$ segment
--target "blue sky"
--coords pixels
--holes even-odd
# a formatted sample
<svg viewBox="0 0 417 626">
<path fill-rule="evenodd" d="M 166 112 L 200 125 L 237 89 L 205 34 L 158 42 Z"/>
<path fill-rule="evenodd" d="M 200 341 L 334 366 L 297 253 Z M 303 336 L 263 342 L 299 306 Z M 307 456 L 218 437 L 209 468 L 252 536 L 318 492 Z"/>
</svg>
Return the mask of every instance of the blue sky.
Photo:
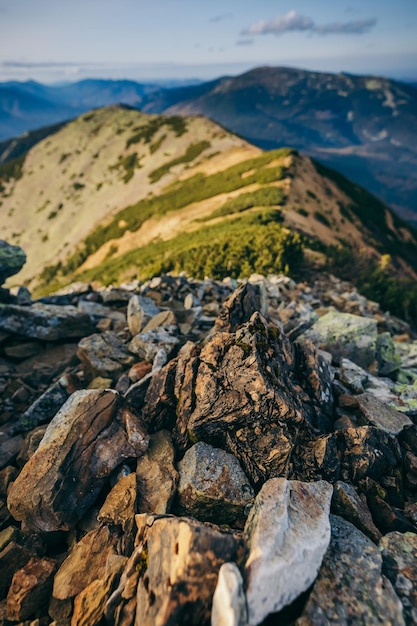
<svg viewBox="0 0 417 626">
<path fill-rule="evenodd" d="M 417 78 L 417 0 L 303 0 L 292 2 L 281 0 L 155 0 L 148 2 L 136 0 L 0 0 L 0 80 L 32 78 L 46 82 L 76 80 L 87 77 L 116 78 L 129 78 L 137 80 L 198 78 L 207 79 L 226 74 L 236 74 L 259 65 L 292 66 L 321 71 L 372 73 L 401 78 Z"/>
</svg>

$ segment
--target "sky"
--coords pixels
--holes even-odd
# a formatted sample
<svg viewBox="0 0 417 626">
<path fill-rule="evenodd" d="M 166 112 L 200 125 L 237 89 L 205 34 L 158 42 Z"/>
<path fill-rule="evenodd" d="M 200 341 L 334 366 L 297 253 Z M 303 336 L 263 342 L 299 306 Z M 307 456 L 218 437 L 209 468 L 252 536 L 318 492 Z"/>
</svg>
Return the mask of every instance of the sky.
<svg viewBox="0 0 417 626">
<path fill-rule="evenodd" d="M 264 65 L 297 67 L 309 70 L 381 75 L 401 79 L 417 80 L 417 0 L 301 0 L 293 2 L 282 0 L 158 0 L 147 1 L 135 0 L 0 0 L 0 81 L 32 79 L 47 83 L 74 81 L 89 77 L 145 81 L 169 79 L 209 79 L 224 75 L 236 75 L 254 67 Z"/>
</svg>

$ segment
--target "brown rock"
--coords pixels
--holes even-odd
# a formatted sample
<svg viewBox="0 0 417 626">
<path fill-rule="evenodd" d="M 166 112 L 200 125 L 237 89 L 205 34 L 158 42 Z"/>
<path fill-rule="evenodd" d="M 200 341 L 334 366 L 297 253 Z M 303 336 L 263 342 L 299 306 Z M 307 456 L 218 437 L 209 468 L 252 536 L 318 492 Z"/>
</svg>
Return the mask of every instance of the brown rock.
<svg viewBox="0 0 417 626">
<path fill-rule="evenodd" d="M 398 466 L 401 461 L 401 455 L 399 446 L 395 437 L 381 430 L 371 426 L 361 426 L 363 427 L 351 428 L 342 431 L 345 447 L 342 472 L 343 481 L 355 483 L 364 478 L 369 477 L 377 480 L 390 469 Z"/>
<path fill-rule="evenodd" d="M 45 558 L 40 559 L 35 557 L 30 559 L 28 563 L 14 574 L 10 588 L 7 597 L 7 613 L 8 619 L 15 621 L 24 620 L 34 615 L 47 601 L 52 587 L 53 575 L 56 568 L 56 561 Z"/>
<path fill-rule="evenodd" d="M 114 391 L 83 390 L 74 393 L 50 423 L 41 444 L 10 488 L 7 505 L 15 519 L 22 521 L 29 527 L 44 531 L 67 530 L 77 522 L 96 499 L 105 480 L 124 459 L 140 456 L 147 448 L 148 439 L 134 415 L 128 410 L 119 410 L 120 398 Z"/>
<path fill-rule="evenodd" d="M 107 527 L 99 527 L 101 528 L 89 532 L 74 546 L 69 555 L 62 564 L 55 576 L 53 587 L 53 596 L 60 600 L 66 600 L 74 597 L 80 593 L 93 581 L 104 577 L 106 564 L 108 558 L 116 553 L 116 538 L 112 535 Z"/>
<path fill-rule="evenodd" d="M 71 622 L 71 626 L 94 626 L 100 623 L 103 617 L 106 604 L 111 594 L 112 590 L 119 578 L 127 559 L 126 557 L 114 555 L 109 557 L 107 561 L 104 576 L 91 582 L 81 593 L 76 596 L 74 603 L 74 610 Z"/>
<path fill-rule="evenodd" d="M 122 529 L 126 529 L 129 522 L 133 521 L 136 511 L 137 488 L 136 487 L 136 476 L 134 472 L 126 476 L 122 476 L 110 492 L 99 512 L 97 520 L 103 523 L 122 527 Z"/>
<path fill-rule="evenodd" d="M 133 365 L 129 370 L 128 375 L 132 383 L 138 382 L 140 380 L 145 376 L 152 371 L 152 363 L 147 361 L 143 361 Z"/>
<path fill-rule="evenodd" d="M 143 543 L 139 541 L 139 545 L 134 549 L 126 564 L 117 587 L 108 600 L 105 609 L 105 613 L 106 623 L 118 626 L 133 626 L 135 620 L 136 610 L 136 593 L 139 576 L 143 573 L 147 560 L 147 554 Z"/>
<path fill-rule="evenodd" d="M 216 586 L 219 568 L 224 562 L 233 561 L 237 559 L 240 542 L 232 533 L 221 532 L 188 518 L 160 517 L 150 518 L 145 514 L 136 516 L 138 535 L 146 548 L 137 587 L 137 601 L 136 626 L 148 626 L 178 624 L 182 626 L 204 624 L 209 621 L 212 597 Z"/>
<path fill-rule="evenodd" d="M 23 567 L 33 555 L 31 551 L 21 546 L 14 541 L 11 541 L 0 553 L 0 599 L 4 597 L 12 580 L 14 573 Z"/>
<path fill-rule="evenodd" d="M 16 478 L 18 474 L 18 470 L 14 467 L 9 465 L 4 468 L 4 469 L 0 471 L 0 496 L 6 496 L 8 491 L 9 486 Z"/>
<path fill-rule="evenodd" d="M 159 431 L 150 437 L 149 445 L 148 449 L 142 457 L 138 459 L 136 472 L 138 489 L 138 511 L 141 513 L 147 513 L 164 514 L 169 512 L 172 501 L 175 494 L 178 478 L 178 473 L 174 465 L 174 450 L 170 434 L 166 431 Z"/>
<path fill-rule="evenodd" d="M 245 323 L 233 334 L 219 332 L 203 347 L 199 356 L 191 358 L 184 366 L 184 371 L 181 376 L 179 363 L 176 380 L 178 441 L 184 445 L 189 437 L 192 441 L 202 440 L 227 450 L 239 459 L 245 472 L 256 486 L 271 476 L 286 476 L 289 470 L 292 452 L 301 434 L 308 438 L 312 437 L 311 427 L 320 412 L 315 410 L 314 401 L 302 388 L 297 378 L 295 349 L 288 339 L 282 335 L 277 327 L 270 326 L 258 313 L 254 313 L 249 322 Z M 177 382 L 180 378 L 184 382 L 181 386 Z"/>
</svg>

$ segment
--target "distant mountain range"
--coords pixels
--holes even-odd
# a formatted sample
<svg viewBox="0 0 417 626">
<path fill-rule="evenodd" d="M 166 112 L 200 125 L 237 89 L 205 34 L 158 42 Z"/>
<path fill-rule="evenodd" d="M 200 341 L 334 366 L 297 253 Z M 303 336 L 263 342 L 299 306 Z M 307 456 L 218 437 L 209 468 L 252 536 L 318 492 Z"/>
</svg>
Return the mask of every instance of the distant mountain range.
<svg viewBox="0 0 417 626">
<path fill-rule="evenodd" d="M 379 77 L 311 72 L 296 69 L 262 67 L 236 77 L 226 77 L 199 84 L 170 88 L 127 81 L 89 80 L 59 87 L 47 87 L 34 82 L 0 84 L 0 139 L 10 137 L 23 131 L 68 119 L 95 107 L 121 102 L 148 112 L 176 115 L 202 115 L 207 116 L 263 149 L 273 149 L 289 145 L 301 150 L 337 170 L 368 189 L 392 207 L 404 218 L 417 223 L 417 90 L 415 84 L 406 84 Z M 0 163 L 16 153 L 16 143 L 0 143 Z"/>
<path fill-rule="evenodd" d="M 74 83 L 58 86 L 47 86 L 34 81 L 21 82 L 13 81 L 0 83 L 0 140 L 7 140 L 28 131 L 73 118 L 91 109 L 117 103 L 127 104 L 138 108 L 142 106 L 144 95 L 161 88 L 157 85 L 143 84 L 127 80 L 104 80 L 88 79 Z"/>
</svg>

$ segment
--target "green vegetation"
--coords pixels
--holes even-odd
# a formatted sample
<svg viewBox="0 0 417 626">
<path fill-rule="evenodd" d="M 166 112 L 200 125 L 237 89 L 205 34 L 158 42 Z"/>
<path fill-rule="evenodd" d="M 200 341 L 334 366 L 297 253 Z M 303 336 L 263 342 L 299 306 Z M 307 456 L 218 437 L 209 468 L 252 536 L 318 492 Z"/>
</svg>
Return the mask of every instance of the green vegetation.
<svg viewBox="0 0 417 626">
<path fill-rule="evenodd" d="M 151 142 L 154 136 L 161 127 L 168 126 L 176 134 L 177 138 L 185 133 L 187 129 L 187 124 L 185 119 L 178 116 L 165 117 L 163 116 L 158 116 L 153 118 L 146 124 L 133 128 L 134 134 L 126 141 L 126 149 L 131 145 L 142 142 L 142 140 L 145 144 Z"/>
<path fill-rule="evenodd" d="M 326 248 L 327 266 L 328 270 L 343 279 L 352 281 L 359 291 L 368 298 L 380 303 L 382 309 L 387 310 L 411 323 L 416 328 L 417 326 L 417 286 L 415 282 L 409 279 L 400 279 L 396 270 L 385 261 L 390 255 L 384 255 L 380 262 L 364 253 L 355 251 L 350 247 L 342 245 L 340 246 L 330 246 Z"/>
<path fill-rule="evenodd" d="M 62 153 L 59 160 L 59 164 L 63 163 L 70 155 L 71 157 L 71 153 Z"/>
<path fill-rule="evenodd" d="M 85 186 L 86 185 L 77 181 L 73 183 L 73 188 L 77 191 L 83 189 Z"/>
<path fill-rule="evenodd" d="M 307 210 L 302 207 L 297 207 L 295 211 L 304 217 L 308 217 L 309 213 Z"/>
<path fill-rule="evenodd" d="M 189 233 L 182 234 L 169 241 L 158 241 L 111 260 L 106 260 L 98 267 L 88 271 L 80 276 L 81 280 L 99 280 L 107 284 L 119 280 L 125 276 L 137 276 L 142 280 L 161 273 L 185 271 L 196 277 L 202 278 L 206 275 L 219 279 L 229 276 L 237 278 L 250 275 L 253 271 L 267 274 L 273 272 L 294 272 L 300 265 L 303 255 L 303 240 L 299 234 L 290 231 L 276 222 L 277 212 L 270 209 L 249 214 Z"/>
<path fill-rule="evenodd" d="M 323 214 L 317 211 L 314 214 L 315 219 L 320 222 L 324 225 L 328 227 L 332 226 L 331 225 L 330 222 L 327 217 Z"/>
<path fill-rule="evenodd" d="M 120 159 L 117 163 L 109 168 L 111 170 L 124 170 L 124 174 L 121 179 L 126 183 L 130 181 L 134 174 L 135 169 L 140 169 L 142 166 L 139 158 L 137 152 L 133 152 L 135 153 L 130 154 L 125 157 Z"/>
<path fill-rule="evenodd" d="M 169 172 L 170 168 L 176 165 L 184 163 L 188 163 L 194 160 L 205 150 L 211 146 L 210 142 L 206 141 L 202 141 L 195 144 L 191 144 L 183 155 L 165 163 L 161 166 L 149 174 L 149 178 L 152 184 L 159 181 L 165 174 Z"/>
<path fill-rule="evenodd" d="M 317 200 L 318 199 L 315 193 L 310 190 L 307 190 L 307 196 L 308 196 L 313 199 Z"/>
<path fill-rule="evenodd" d="M 185 207 L 194 202 L 201 201 L 221 193 L 227 193 L 258 182 L 264 179 L 264 172 L 267 171 L 269 177 L 272 172 L 276 173 L 276 168 L 267 168 L 268 164 L 277 159 L 296 154 L 294 150 L 285 148 L 265 153 L 259 156 L 237 164 L 221 172 L 208 176 L 199 173 L 170 187 L 164 194 L 147 198 L 118 212 L 108 224 L 99 227 L 85 239 L 82 245 L 68 260 L 62 270 L 63 275 L 71 274 L 92 254 L 110 239 L 117 239 L 127 230 L 134 231 L 138 230 L 146 220 L 155 215 L 163 216 L 169 212 L 178 210 Z M 119 164 L 111 167 L 119 167 Z"/>
<path fill-rule="evenodd" d="M 207 221 L 215 218 L 237 213 L 241 213 L 254 207 L 265 207 L 282 205 L 285 198 L 285 195 L 282 189 L 277 187 L 263 187 L 253 192 L 243 193 L 236 197 L 228 200 L 219 208 L 208 216 L 201 219 L 200 221 Z"/>
<path fill-rule="evenodd" d="M 27 153 L 25 153 L 9 161 L 0 165 L 0 192 L 4 191 L 3 183 L 6 183 L 13 179 L 17 180 L 21 178 L 22 174 L 23 166 Z"/>
<path fill-rule="evenodd" d="M 155 142 L 150 145 L 150 154 L 154 154 L 159 148 L 162 144 L 165 139 L 166 139 L 167 135 L 166 134 L 162 134 Z"/>
<path fill-rule="evenodd" d="M 351 213 L 356 214 L 373 238 L 373 245 L 382 254 L 387 253 L 394 257 L 398 256 L 404 258 L 417 271 L 417 229 L 406 223 L 374 196 L 363 188 L 357 185 L 337 172 L 317 162 L 313 161 L 317 171 L 321 175 L 335 182 L 341 190 L 353 200 L 347 210 Z M 414 241 L 405 241 L 401 236 L 391 229 L 387 220 L 389 214 L 395 229 L 406 228 L 413 236 Z"/>
</svg>

